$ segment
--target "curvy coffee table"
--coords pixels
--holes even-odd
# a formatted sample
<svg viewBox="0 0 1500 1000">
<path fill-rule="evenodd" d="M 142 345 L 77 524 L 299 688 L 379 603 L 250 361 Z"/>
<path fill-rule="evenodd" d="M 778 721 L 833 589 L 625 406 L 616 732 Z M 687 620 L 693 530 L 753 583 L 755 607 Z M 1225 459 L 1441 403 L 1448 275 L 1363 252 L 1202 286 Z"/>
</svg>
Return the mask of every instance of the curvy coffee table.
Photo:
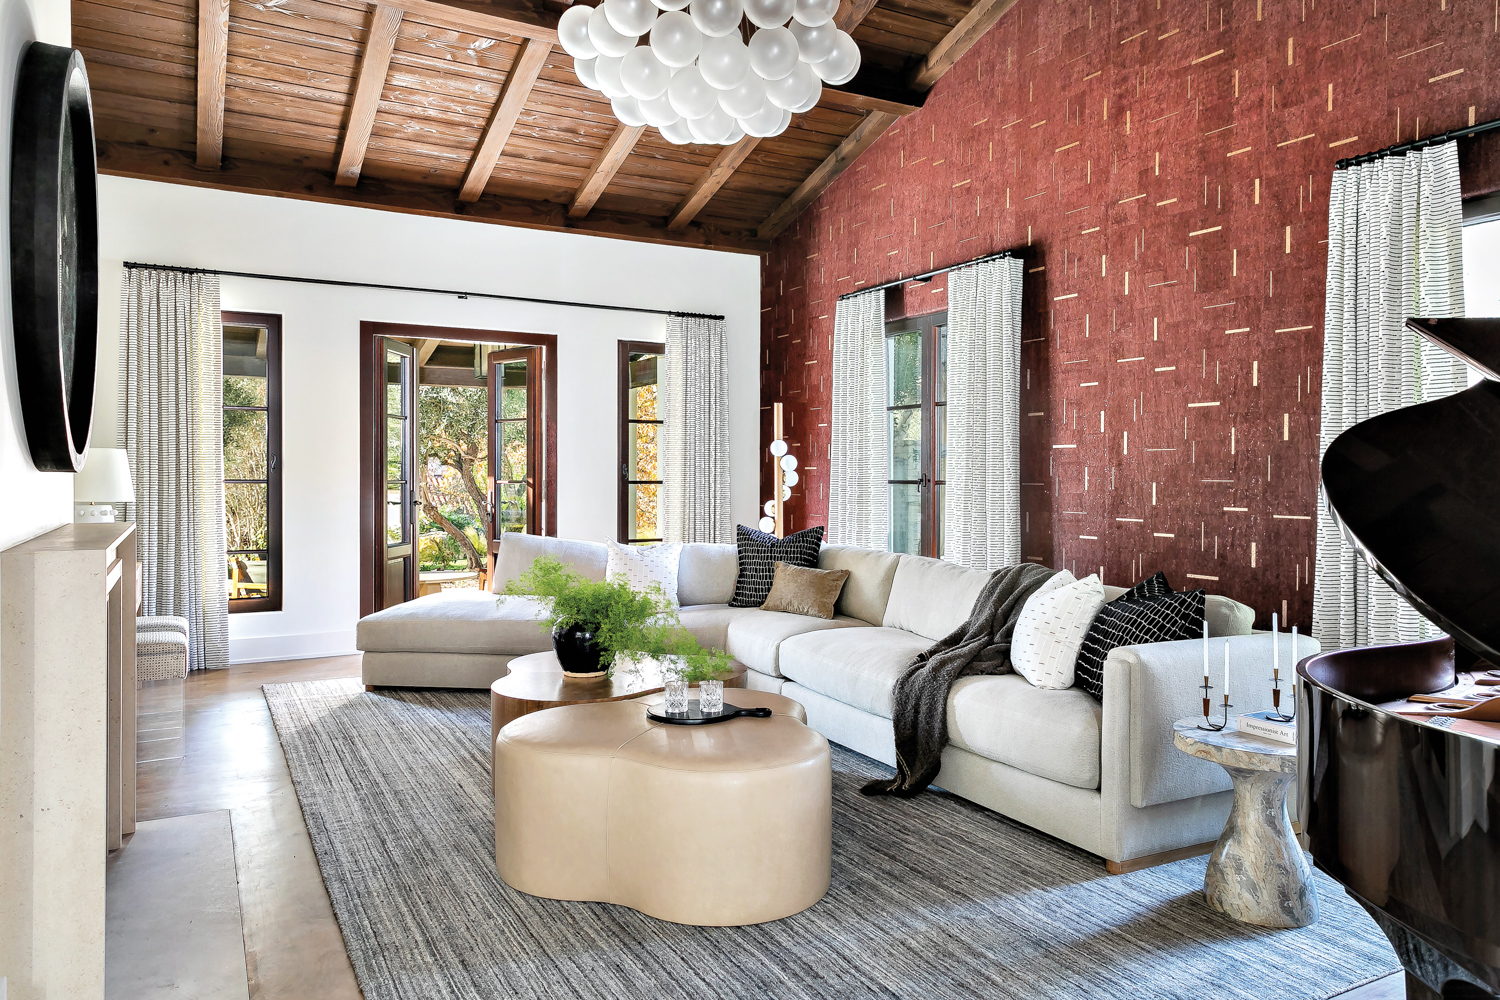
<svg viewBox="0 0 1500 1000">
<path fill-rule="evenodd" d="M 563 673 L 554 652 L 548 651 L 514 658 L 508 665 L 509 673 L 491 684 L 492 731 L 491 745 L 501 729 L 509 722 L 537 711 L 568 705 L 623 701 L 663 691 L 664 683 L 661 673 L 654 663 L 642 668 L 619 669 L 610 677 L 571 677 Z M 733 674 L 725 680 L 725 688 L 743 688 L 746 666 L 736 661 L 732 666 Z"/>
<path fill-rule="evenodd" d="M 1174 723 L 1174 744 L 1185 753 L 1222 765 L 1232 779 L 1235 797 L 1228 821 L 1211 854 L 1205 877 L 1205 897 L 1212 907 L 1239 921 L 1266 927 L 1293 928 L 1312 924 L 1318 917 L 1317 895 L 1309 863 L 1294 834 L 1286 808 L 1286 791 L 1297 775 L 1297 748 L 1239 732 L 1235 721 L 1220 732 L 1199 729 L 1196 717 Z"/>
</svg>

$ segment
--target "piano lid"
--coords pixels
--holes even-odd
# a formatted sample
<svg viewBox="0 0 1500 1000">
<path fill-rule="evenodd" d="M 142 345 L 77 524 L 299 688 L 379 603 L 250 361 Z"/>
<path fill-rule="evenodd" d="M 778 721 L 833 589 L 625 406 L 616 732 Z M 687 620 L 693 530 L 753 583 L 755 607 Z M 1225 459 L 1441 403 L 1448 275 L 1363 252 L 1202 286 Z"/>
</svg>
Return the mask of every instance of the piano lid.
<svg viewBox="0 0 1500 1000">
<path fill-rule="evenodd" d="M 1396 410 L 1359 423 L 1334 439 L 1323 459 L 1322 474 L 1329 511 L 1372 568 L 1418 610 L 1473 653 L 1500 663 L 1500 380 L 1500 319 L 1413 319 L 1407 326 L 1490 376 L 1477 385 L 1449 397 Z"/>
</svg>

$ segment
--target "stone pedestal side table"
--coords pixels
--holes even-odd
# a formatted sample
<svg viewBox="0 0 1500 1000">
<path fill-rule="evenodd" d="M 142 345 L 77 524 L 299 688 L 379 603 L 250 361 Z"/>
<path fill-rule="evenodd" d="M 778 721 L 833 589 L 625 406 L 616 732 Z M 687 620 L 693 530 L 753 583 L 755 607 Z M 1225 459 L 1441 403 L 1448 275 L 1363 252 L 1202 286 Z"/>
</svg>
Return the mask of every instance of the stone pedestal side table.
<svg viewBox="0 0 1500 1000">
<path fill-rule="evenodd" d="M 1233 781 L 1234 799 L 1230 817 L 1211 855 L 1205 878 L 1205 897 L 1212 907 L 1241 922 L 1267 927 L 1294 928 L 1312 924 L 1318 917 L 1317 895 L 1308 861 L 1297 840 L 1288 816 L 1285 794 L 1297 775 L 1297 748 L 1239 732 L 1234 722 L 1220 732 L 1200 729 L 1196 718 L 1175 722 L 1175 746 L 1186 753 L 1222 765 Z"/>
</svg>

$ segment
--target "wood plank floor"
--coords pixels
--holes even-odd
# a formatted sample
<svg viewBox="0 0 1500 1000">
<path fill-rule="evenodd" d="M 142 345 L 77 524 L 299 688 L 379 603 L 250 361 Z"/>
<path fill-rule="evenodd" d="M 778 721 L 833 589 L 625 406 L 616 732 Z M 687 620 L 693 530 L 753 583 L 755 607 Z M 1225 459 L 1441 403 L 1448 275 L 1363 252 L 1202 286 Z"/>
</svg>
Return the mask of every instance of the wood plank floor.
<svg viewBox="0 0 1500 1000">
<path fill-rule="evenodd" d="M 156 682 L 142 687 L 140 706 L 143 727 L 138 818 L 146 820 L 228 809 L 232 813 L 251 1000 L 361 1000 L 362 996 L 345 951 L 261 688 L 262 684 L 359 676 L 358 656 L 234 666 L 226 670 L 194 673 L 182 683 Z M 1340 995 L 1339 1000 L 1401 1000 L 1406 993 L 1399 973 Z"/>
</svg>

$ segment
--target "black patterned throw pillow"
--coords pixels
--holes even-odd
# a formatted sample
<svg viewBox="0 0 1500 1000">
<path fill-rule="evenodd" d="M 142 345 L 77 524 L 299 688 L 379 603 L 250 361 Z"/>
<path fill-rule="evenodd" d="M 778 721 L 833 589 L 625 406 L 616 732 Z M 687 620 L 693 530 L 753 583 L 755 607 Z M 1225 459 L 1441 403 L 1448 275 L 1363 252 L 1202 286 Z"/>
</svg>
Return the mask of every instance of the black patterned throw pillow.
<svg viewBox="0 0 1500 1000">
<path fill-rule="evenodd" d="M 817 566 L 824 530 L 823 526 L 808 528 L 783 538 L 738 524 L 737 532 L 738 573 L 733 597 L 728 606 L 738 608 L 759 607 L 764 604 L 771 590 L 776 562 L 784 562 L 795 567 L 812 568 Z"/>
<path fill-rule="evenodd" d="M 1090 626 L 1082 644 L 1075 666 L 1075 684 L 1102 702 L 1104 664 L 1111 650 L 1123 646 L 1198 638 L 1202 637 L 1205 611 L 1205 590 L 1197 590 L 1166 594 L 1152 598 L 1127 600 L 1124 596 L 1104 605 Z"/>
<path fill-rule="evenodd" d="M 1123 602 L 1133 602 L 1152 599 L 1174 593 L 1163 572 L 1158 571 L 1155 575 L 1139 582 L 1114 600 Z"/>
</svg>

